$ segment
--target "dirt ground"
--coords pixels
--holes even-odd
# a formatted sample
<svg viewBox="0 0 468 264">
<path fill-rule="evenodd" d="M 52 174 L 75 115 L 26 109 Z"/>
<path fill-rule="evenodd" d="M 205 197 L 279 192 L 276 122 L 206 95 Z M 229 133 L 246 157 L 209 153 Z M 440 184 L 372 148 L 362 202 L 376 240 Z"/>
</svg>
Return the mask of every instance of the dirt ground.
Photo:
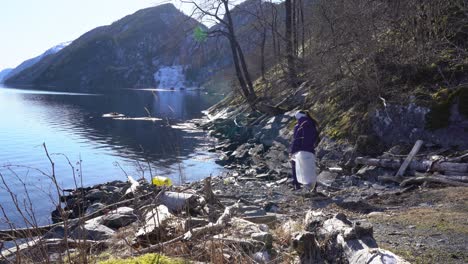
<svg viewBox="0 0 468 264">
<path fill-rule="evenodd" d="M 385 207 L 392 208 L 382 212 L 369 214 L 364 217 L 374 224 L 374 236 L 380 247 L 390 250 L 400 255 L 412 263 L 468 263 L 468 187 L 443 187 L 441 188 L 421 188 L 398 195 L 387 195 L 367 200 L 370 204 L 381 208 Z"/>
</svg>

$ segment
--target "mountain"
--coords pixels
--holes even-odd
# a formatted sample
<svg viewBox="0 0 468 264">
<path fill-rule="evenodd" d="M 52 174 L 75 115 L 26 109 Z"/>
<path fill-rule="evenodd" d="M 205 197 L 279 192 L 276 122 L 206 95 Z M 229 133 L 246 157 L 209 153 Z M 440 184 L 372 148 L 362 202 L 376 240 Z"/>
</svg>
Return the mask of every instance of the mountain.
<svg viewBox="0 0 468 264">
<path fill-rule="evenodd" d="M 0 83 L 3 83 L 4 79 L 6 79 L 6 78 L 13 69 L 11 68 L 7 68 L 0 71 Z"/>
<path fill-rule="evenodd" d="M 15 68 L 10 71 L 5 77 L 4 75 L 4 80 L 10 78 L 24 70 L 34 65 L 40 61 L 47 56 L 50 55 L 54 54 L 58 52 L 71 43 L 72 42 L 65 42 L 57 45 L 49 49 L 40 55 L 33 58 L 27 60 L 23 62 Z"/>
<path fill-rule="evenodd" d="M 157 6 L 140 10 L 109 25 L 96 28 L 86 33 L 56 53 L 45 56 L 33 65 L 6 79 L 6 84 L 11 85 L 47 86 L 55 89 L 79 91 L 103 91 L 118 88 L 138 88 L 159 86 L 159 82 L 169 83 L 165 80 L 158 80 L 156 73 L 170 69 L 181 69 L 188 77 L 182 76 L 184 85 L 190 85 L 203 79 L 203 68 L 207 62 L 202 60 L 202 53 L 197 42 L 193 36 L 195 28 L 207 29 L 197 21 L 185 15 L 171 4 L 164 4 Z M 175 82 L 170 83 L 180 84 L 179 80 Z"/>
</svg>

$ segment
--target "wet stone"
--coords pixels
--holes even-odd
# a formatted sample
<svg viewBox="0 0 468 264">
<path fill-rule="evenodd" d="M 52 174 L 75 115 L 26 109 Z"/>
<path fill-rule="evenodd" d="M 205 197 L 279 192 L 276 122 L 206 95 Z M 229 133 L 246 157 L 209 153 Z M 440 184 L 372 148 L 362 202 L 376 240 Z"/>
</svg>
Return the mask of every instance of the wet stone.
<svg viewBox="0 0 468 264">
<path fill-rule="evenodd" d="M 106 207 L 105 206 L 105 205 L 101 203 L 95 203 L 86 208 L 85 214 L 88 215 L 93 213 Z"/>
<path fill-rule="evenodd" d="M 108 193 L 104 191 L 94 189 L 94 190 L 89 191 L 85 196 L 85 198 L 91 201 L 97 201 L 105 199 L 108 195 Z"/>
<path fill-rule="evenodd" d="M 108 227 L 116 229 L 129 225 L 137 220 L 138 220 L 137 216 L 133 213 L 134 209 L 127 207 L 122 207 L 110 212 L 102 217 L 102 224 L 103 224 Z"/>
</svg>

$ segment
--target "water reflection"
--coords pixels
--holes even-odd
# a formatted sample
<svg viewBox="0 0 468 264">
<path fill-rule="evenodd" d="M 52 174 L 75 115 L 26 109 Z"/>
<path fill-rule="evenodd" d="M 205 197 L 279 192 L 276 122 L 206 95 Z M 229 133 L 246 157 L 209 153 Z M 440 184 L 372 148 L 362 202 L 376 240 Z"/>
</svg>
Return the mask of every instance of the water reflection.
<svg viewBox="0 0 468 264">
<path fill-rule="evenodd" d="M 50 165 L 41 146 L 44 141 L 51 153 L 64 153 L 74 164 L 82 159 L 83 183 L 89 185 L 117 179 L 126 180 L 121 168 L 127 173 L 138 176 L 142 173 L 134 163 L 151 164 L 153 173 L 172 177 L 177 183 L 182 173 L 188 180 L 195 180 L 217 172 L 221 169 L 209 159 L 209 154 L 203 148 L 210 143 L 202 132 L 176 129 L 171 126 L 201 116 L 200 112 L 214 103 L 218 98 L 206 95 L 199 91 L 170 92 L 160 91 L 137 91 L 125 90 L 117 91 L 113 94 L 98 95 L 29 91 L 4 88 L 0 88 L 0 171 L 11 183 L 12 191 L 23 193 L 21 183 L 14 178 L 19 177 L 34 189 L 31 194 L 35 201 L 35 208 L 40 212 L 46 212 L 44 219 L 48 219 L 48 208 L 53 207 L 49 195 L 53 189 L 46 177 L 32 168 L 50 171 Z M 65 188 L 73 187 L 73 172 L 63 156 L 53 155 L 55 161 L 58 180 Z M 150 121 L 116 120 L 101 117 L 103 113 L 118 112 L 131 117 L 154 116 L 163 120 L 154 122 Z M 10 209 L 8 193 L 3 190 L 0 193 L 0 205 Z M 10 170 L 9 164 L 31 167 L 12 167 L 17 177 Z M 180 166 L 184 171 L 179 170 Z"/>
</svg>

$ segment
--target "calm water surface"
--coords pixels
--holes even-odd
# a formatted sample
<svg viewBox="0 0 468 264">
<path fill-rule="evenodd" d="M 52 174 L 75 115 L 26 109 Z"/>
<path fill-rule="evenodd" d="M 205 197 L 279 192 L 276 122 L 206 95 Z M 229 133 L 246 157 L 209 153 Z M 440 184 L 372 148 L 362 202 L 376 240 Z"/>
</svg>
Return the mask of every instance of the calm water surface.
<svg viewBox="0 0 468 264">
<path fill-rule="evenodd" d="M 212 155 L 205 150 L 214 144 L 204 133 L 193 129 L 186 121 L 203 116 L 200 112 L 215 103 L 220 97 L 206 95 L 200 91 L 146 91 L 122 90 L 110 95 L 97 95 L 24 90 L 0 87 L 0 172 L 11 191 L 23 203 L 27 189 L 33 203 L 32 207 L 40 223 L 47 223 L 55 200 L 54 189 L 47 175 L 51 175 L 51 168 L 42 144 L 45 143 L 54 162 L 58 182 L 65 188 L 75 187 L 73 173 L 76 180 L 87 186 L 114 180 L 126 180 L 126 174 L 132 175 L 136 178 L 143 175 L 149 178 L 149 165 L 153 175 L 170 176 L 177 184 L 181 180 L 192 181 L 220 172 L 221 168 L 213 162 Z M 11 221 L 20 226 L 24 225 L 16 214 L 9 193 L 4 184 L 0 183 L 0 204 L 8 215 Z M 119 112 L 131 117 L 142 117 L 151 116 L 161 118 L 161 121 L 114 120 L 109 118 L 103 118 L 102 114 L 111 112 Z M 6 228 L 6 217 L 0 212 L 0 228 Z"/>
</svg>

